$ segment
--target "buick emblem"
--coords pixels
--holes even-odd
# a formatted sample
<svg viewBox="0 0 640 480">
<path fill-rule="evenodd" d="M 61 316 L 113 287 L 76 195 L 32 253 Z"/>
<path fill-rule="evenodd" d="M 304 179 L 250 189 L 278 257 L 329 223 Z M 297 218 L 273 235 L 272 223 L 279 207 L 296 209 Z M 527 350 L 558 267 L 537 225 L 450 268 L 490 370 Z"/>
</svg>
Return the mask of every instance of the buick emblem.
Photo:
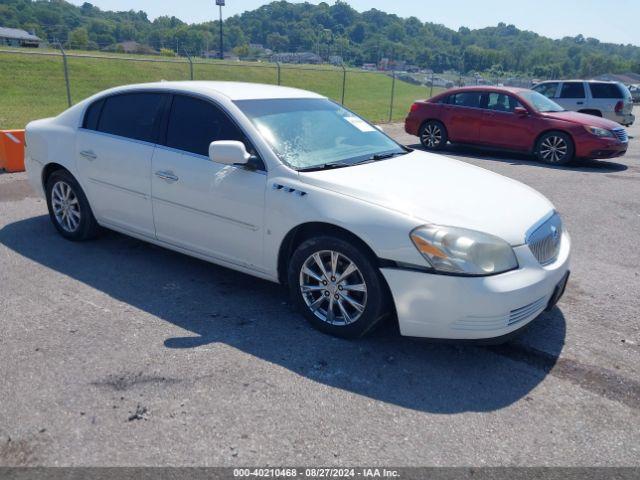
<svg viewBox="0 0 640 480">
<path fill-rule="evenodd" d="M 551 235 L 554 241 L 557 242 L 559 239 L 559 231 L 557 227 L 553 225 L 550 226 Z"/>
</svg>

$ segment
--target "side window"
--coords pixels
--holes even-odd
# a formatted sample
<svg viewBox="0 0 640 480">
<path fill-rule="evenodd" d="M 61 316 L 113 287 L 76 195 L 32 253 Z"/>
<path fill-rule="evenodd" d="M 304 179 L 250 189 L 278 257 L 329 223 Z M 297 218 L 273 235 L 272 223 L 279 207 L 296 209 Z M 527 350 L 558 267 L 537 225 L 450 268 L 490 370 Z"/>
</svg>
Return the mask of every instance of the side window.
<svg viewBox="0 0 640 480">
<path fill-rule="evenodd" d="M 513 112 L 515 108 L 519 106 L 522 107 L 522 105 L 513 97 L 509 95 L 495 92 L 490 92 L 487 96 L 487 109 L 494 111 L 503 112 Z"/>
<path fill-rule="evenodd" d="M 104 104 L 104 99 L 100 99 L 89 106 L 85 114 L 83 124 L 83 128 L 92 130 L 96 130 L 98 125 L 98 121 Z"/>
<path fill-rule="evenodd" d="M 98 131 L 143 141 L 156 142 L 156 133 L 162 110 L 163 102 L 165 95 L 153 93 L 127 93 L 106 98 L 98 124 Z"/>
<path fill-rule="evenodd" d="M 562 86 L 560 94 L 560 98 L 567 99 L 585 99 L 585 90 L 583 82 L 564 82 Z"/>
<path fill-rule="evenodd" d="M 209 102 L 192 97 L 176 95 L 173 100 L 167 129 L 166 144 L 169 147 L 201 155 L 208 156 L 209 145 L 212 141 L 223 140 L 234 140 L 243 142 L 250 153 L 255 154 L 250 144 L 243 133 L 232 123 L 224 112 Z"/>
<path fill-rule="evenodd" d="M 589 83 L 590 88 L 592 97 L 598 99 L 620 99 L 624 98 L 623 94 L 620 88 L 616 84 L 608 83 Z"/>
<path fill-rule="evenodd" d="M 546 83 L 535 86 L 533 90 L 549 98 L 554 98 L 557 90 L 558 85 L 557 81 L 552 83 Z"/>
<path fill-rule="evenodd" d="M 481 104 L 482 92 L 462 92 L 452 95 L 450 98 L 450 104 L 463 107 L 480 108 Z"/>
</svg>

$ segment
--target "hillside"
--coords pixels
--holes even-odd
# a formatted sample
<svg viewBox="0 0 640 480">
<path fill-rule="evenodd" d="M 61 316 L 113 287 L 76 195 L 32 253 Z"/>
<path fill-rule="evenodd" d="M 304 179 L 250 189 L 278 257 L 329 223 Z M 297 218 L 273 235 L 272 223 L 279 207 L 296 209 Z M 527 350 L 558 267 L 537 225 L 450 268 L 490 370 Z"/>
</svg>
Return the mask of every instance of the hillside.
<svg viewBox="0 0 640 480">
<path fill-rule="evenodd" d="M 365 62 L 376 62 L 383 58 L 402 61 L 439 72 L 446 70 L 508 72 L 536 77 L 593 76 L 608 72 L 640 71 L 640 47 L 610 44 L 581 36 L 554 40 L 502 23 L 495 27 L 473 30 L 463 27 L 457 31 L 432 23 L 424 23 L 414 17 L 405 19 L 374 9 L 360 13 L 341 1 L 333 5 L 290 4 L 285 1 L 279 1 L 225 20 L 225 45 L 240 55 L 248 53 L 250 44 L 260 44 L 276 52 L 315 51 L 325 58 L 340 54 L 348 64 L 357 66 Z M 72 48 L 93 49 L 109 48 L 118 42 L 133 40 L 157 50 L 164 48 L 196 53 L 217 48 L 217 22 L 189 25 L 174 17 L 163 17 L 150 21 L 144 12 L 106 12 L 88 3 L 78 7 L 61 0 L 4 0 L 0 6 L 0 25 L 33 30 L 44 39 L 66 41 Z"/>
</svg>

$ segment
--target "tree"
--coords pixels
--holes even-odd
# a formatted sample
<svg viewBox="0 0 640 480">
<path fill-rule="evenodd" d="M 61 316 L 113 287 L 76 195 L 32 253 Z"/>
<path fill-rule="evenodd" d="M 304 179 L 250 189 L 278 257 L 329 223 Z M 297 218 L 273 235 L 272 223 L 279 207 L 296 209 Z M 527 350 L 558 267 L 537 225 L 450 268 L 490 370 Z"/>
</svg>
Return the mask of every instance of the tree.
<svg viewBox="0 0 640 480">
<path fill-rule="evenodd" d="M 89 35 L 87 30 L 83 27 L 79 27 L 70 32 L 69 36 L 68 41 L 70 48 L 79 49 L 87 49 L 89 42 Z"/>
</svg>

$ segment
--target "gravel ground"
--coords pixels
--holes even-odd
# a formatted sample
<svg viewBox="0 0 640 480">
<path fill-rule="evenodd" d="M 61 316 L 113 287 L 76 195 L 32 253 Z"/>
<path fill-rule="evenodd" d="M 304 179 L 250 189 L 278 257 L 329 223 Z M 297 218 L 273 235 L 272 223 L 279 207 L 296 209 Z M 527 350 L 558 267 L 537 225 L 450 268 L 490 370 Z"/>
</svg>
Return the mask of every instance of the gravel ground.
<svg viewBox="0 0 640 480">
<path fill-rule="evenodd" d="M 572 235 L 574 250 L 571 283 L 558 307 L 542 316 L 515 341 L 502 347 L 438 344 L 400 337 L 390 324 L 369 338 L 355 342 L 333 339 L 314 331 L 293 311 L 281 287 L 110 232 L 96 241 L 76 245 L 60 238 L 49 223 L 44 202 L 31 193 L 24 174 L 0 174 L 0 465 L 208 465 L 337 465 L 450 466 L 473 465 L 640 465 L 640 248 L 640 140 L 633 138 L 627 157 L 605 162 L 582 162 L 571 168 L 549 168 L 519 156 L 452 147 L 443 154 L 513 177 L 541 191 L 555 203 Z M 405 134 L 401 125 L 388 125 L 384 129 L 405 144 L 414 145 L 418 140 Z M 637 125 L 629 133 L 640 136 Z"/>
</svg>

